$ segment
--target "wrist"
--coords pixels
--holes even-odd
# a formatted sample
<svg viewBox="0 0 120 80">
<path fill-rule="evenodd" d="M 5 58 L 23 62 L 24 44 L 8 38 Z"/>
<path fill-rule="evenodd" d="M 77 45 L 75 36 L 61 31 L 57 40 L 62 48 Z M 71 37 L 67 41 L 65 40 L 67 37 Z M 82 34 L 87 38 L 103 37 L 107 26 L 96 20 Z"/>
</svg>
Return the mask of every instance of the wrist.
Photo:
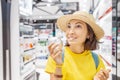
<svg viewBox="0 0 120 80">
<path fill-rule="evenodd" d="M 54 74 L 54 76 L 58 78 L 62 78 L 64 76 L 62 74 L 60 75 L 61 74 L 57 75 L 59 74 Z"/>
<path fill-rule="evenodd" d="M 56 64 L 56 68 L 62 68 L 62 64 Z"/>
</svg>

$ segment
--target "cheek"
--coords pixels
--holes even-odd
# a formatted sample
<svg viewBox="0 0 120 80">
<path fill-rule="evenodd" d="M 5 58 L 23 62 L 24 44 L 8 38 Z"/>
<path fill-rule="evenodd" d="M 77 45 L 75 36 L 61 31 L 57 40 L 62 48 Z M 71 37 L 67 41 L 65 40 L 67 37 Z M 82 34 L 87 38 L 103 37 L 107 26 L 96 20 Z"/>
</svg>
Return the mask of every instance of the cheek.
<svg viewBox="0 0 120 80">
<path fill-rule="evenodd" d="M 85 41 L 87 37 L 87 33 L 83 32 L 81 33 L 79 33 L 78 36 L 79 40 L 83 42 L 85 42 Z"/>
<path fill-rule="evenodd" d="M 79 36 L 78 40 L 80 43 L 84 43 L 86 39 L 86 37 L 82 35 L 80 36 Z"/>
</svg>

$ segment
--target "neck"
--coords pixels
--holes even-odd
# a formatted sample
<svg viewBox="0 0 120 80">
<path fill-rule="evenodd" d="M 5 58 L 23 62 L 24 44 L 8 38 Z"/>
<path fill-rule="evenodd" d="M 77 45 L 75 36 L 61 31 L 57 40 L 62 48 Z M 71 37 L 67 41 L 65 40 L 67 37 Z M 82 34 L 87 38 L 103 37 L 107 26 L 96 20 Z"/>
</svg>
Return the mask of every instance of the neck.
<svg viewBox="0 0 120 80">
<path fill-rule="evenodd" d="M 69 46 L 72 52 L 80 54 L 80 53 L 84 52 L 84 45 L 79 46 L 81 45 L 77 46 L 76 45 L 74 46 Z"/>
</svg>

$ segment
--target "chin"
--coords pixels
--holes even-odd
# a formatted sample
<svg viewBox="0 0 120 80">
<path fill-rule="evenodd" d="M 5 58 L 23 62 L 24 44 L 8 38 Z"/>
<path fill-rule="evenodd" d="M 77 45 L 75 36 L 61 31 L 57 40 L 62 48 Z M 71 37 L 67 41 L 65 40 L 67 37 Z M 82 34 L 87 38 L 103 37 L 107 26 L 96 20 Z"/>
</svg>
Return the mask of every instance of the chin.
<svg viewBox="0 0 120 80">
<path fill-rule="evenodd" d="M 67 42 L 71 45 L 76 45 L 78 43 L 74 42 Z"/>
</svg>

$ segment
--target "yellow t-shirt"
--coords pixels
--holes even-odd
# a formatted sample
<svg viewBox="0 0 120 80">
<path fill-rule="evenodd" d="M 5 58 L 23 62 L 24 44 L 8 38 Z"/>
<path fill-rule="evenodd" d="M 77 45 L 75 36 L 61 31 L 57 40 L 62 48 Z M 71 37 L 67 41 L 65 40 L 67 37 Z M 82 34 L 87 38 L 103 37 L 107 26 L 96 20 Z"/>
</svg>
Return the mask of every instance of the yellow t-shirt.
<svg viewBox="0 0 120 80">
<path fill-rule="evenodd" d="M 98 72 L 101 68 L 105 68 L 104 64 L 100 57 L 98 57 L 99 59 L 99 64 L 97 68 L 96 70 L 96 68 L 94 60 L 90 51 L 88 50 L 85 51 L 81 54 L 77 54 L 72 52 L 69 48 L 70 47 L 65 47 L 64 58 L 64 62 L 62 68 L 62 72 L 63 76 L 62 80 L 93 80 L 93 78 L 97 71 Z M 54 60 L 50 57 L 48 59 L 47 65 L 45 69 L 46 72 L 49 73 L 54 73 L 56 68 L 56 64 Z"/>
</svg>

